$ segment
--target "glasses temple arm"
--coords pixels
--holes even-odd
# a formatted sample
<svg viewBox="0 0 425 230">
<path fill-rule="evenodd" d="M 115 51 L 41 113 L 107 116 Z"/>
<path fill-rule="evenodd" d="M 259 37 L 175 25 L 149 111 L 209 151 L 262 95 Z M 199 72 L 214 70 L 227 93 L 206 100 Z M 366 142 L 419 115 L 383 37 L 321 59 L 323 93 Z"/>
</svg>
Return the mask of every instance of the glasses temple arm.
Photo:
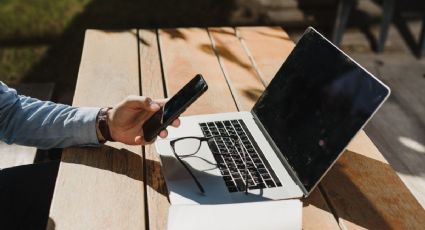
<svg viewBox="0 0 425 230">
<path fill-rule="evenodd" d="M 173 152 L 178 161 L 180 162 L 190 175 L 195 182 L 197 186 L 202 194 L 205 194 L 205 191 L 200 183 L 194 175 L 189 168 L 180 158 L 175 152 L 173 149 Z"/>
</svg>

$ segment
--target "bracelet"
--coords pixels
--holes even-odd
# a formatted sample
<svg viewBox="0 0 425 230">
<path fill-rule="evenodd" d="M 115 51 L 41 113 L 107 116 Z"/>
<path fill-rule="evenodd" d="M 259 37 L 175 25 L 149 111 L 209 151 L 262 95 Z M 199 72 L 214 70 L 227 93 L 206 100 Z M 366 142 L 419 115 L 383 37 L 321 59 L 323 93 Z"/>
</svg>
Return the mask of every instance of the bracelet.
<svg viewBox="0 0 425 230">
<path fill-rule="evenodd" d="M 108 111 L 113 108 L 112 107 L 108 107 L 106 108 L 102 108 L 99 112 L 98 117 L 99 131 L 106 141 L 110 141 L 113 142 L 115 141 L 112 137 L 110 133 L 110 131 L 108 123 Z"/>
</svg>

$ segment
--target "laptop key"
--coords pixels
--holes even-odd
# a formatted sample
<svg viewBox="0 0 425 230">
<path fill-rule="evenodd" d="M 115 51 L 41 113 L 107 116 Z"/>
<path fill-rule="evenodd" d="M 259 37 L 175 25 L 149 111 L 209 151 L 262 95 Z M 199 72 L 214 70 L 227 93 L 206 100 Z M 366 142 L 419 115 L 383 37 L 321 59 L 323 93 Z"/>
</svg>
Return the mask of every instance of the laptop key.
<svg viewBox="0 0 425 230">
<path fill-rule="evenodd" d="M 228 175 L 230 175 L 230 173 L 228 169 L 224 169 L 220 170 L 221 174 L 225 176 Z"/>
<path fill-rule="evenodd" d="M 221 169 L 226 169 L 227 168 L 225 163 L 217 163 L 218 168 Z"/>
<path fill-rule="evenodd" d="M 266 185 L 264 183 L 260 183 L 256 185 L 260 188 L 266 188 Z"/>
<path fill-rule="evenodd" d="M 239 179 L 235 181 L 236 183 L 236 187 L 237 187 L 239 191 L 244 191 L 245 189 L 245 183 L 240 179 Z"/>
<path fill-rule="evenodd" d="M 266 168 L 265 167 L 264 164 L 260 163 L 257 163 L 255 164 L 257 168 L 262 169 Z"/>
<path fill-rule="evenodd" d="M 258 172 L 262 174 L 268 174 L 267 170 L 265 169 L 258 169 Z"/>
<path fill-rule="evenodd" d="M 245 166 L 242 164 L 238 164 L 237 167 L 239 169 L 245 169 Z"/>
<path fill-rule="evenodd" d="M 233 186 L 228 186 L 228 191 L 231 192 L 237 192 L 238 191 L 237 187 Z"/>
<path fill-rule="evenodd" d="M 230 176 L 223 176 L 224 180 L 227 181 L 232 181 L 232 177 Z"/>
<path fill-rule="evenodd" d="M 219 128 L 220 128 L 224 127 L 223 123 L 221 121 L 217 121 L 216 123 L 215 121 L 215 125 Z"/>
<path fill-rule="evenodd" d="M 265 180 L 265 182 L 268 188 L 269 187 L 270 188 L 271 187 L 275 187 L 275 185 L 273 181 L 271 180 Z"/>
<path fill-rule="evenodd" d="M 210 149 L 213 154 L 219 154 L 219 150 L 216 145 L 217 144 L 211 143 L 209 143 L 209 145 Z"/>
<path fill-rule="evenodd" d="M 237 178 L 241 178 L 240 174 L 237 172 L 233 172 L 231 175 L 232 177 L 236 179 Z"/>
<path fill-rule="evenodd" d="M 281 184 L 277 178 L 275 178 L 275 174 L 271 175 L 273 171 L 255 142 L 246 126 L 242 120 L 232 120 L 228 121 L 218 121 L 199 124 L 205 137 L 224 135 L 238 135 L 243 144 L 244 152 L 242 149 L 232 138 L 225 137 L 221 138 L 215 138 L 214 141 L 209 141 L 208 144 L 216 161 L 227 187 L 230 192 L 241 191 L 245 191 L 245 180 L 248 179 L 248 188 L 253 189 L 281 186 Z M 243 157 L 244 153 L 248 153 Z M 247 172 L 245 169 L 247 166 Z"/>
<path fill-rule="evenodd" d="M 226 186 L 231 187 L 236 187 L 235 183 L 232 181 L 225 181 Z"/>
<path fill-rule="evenodd" d="M 253 159 L 253 161 L 257 164 L 258 164 L 262 163 L 261 159 L 257 158 Z"/>
<path fill-rule="evenodd" d="M 269 174 L 261 174 L 264 179 L 270 179 L 271 178 Z"/>
<path fill-rule="evenodd" d="M 224 161 L 222 157 L 221 156 L 217 156 L 215 159 L 217 163 L 224 163 Z"/>
</svg>

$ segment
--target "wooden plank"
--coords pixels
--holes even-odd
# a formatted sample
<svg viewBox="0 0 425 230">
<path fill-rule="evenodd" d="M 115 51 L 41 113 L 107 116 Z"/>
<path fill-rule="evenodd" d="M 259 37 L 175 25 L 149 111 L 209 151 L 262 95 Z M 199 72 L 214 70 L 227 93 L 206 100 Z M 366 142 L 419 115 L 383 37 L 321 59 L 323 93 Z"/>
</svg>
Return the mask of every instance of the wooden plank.
<svg viewBox="0 0 425 230">
<path fill-rule="evenodd" d="M 29 164 L 33 164 L 36 155 L 37 149 L 33 147 L 30 147 L 13 144 L 10 145 L 3 142 L 0 142 L 0 169 L 3 169 L 17 166 Z"/>
<path fill-rule="evenodd" d="M 49 228 L 54 227 L 58 229 L 145 229 L 143 169 L 140 146 L 132 147 L 115 143 L 106 145 L 101 148 L 75 148 L 65 149 L 63 153 L 50 212 Z M 137 50 L 137 31 L 115 32 L 105 32 L 89 30 L 86 34 L 84 47 L 73 105 L 78 106 L 112 106 L 130 94 L 139 95 L 138 55 Z"/>
<path fill-rule="evenodd" d="M 414 228 L 420 226 L 423 222 L 416 218 L 414 213 L 423 212 L 417 202 L 410 193 L 373 144 L 365 134 L 361 132 L 350 145 L 347 152 L 343 155 L 336 165 L 325 178 L 321 186 L 324 194 L 330 202 L 337 216 L 341 228 L 355 228 L 359 227 L 368 228 L 373 228 L 380 226 L 391 228 Z M 242 28 L 240 33 L 254 60 L 264 57 L 269 60 L 274 56 L 268 56 L 266 49 L 260 44 L 270 44 L 273 42 L 256 42 L 248 36 L 256 37 L 258 41 L 266 32 L 258 32 L 250 31 L 246 28 Z M 260 73 L 269 73 L 265 75 L 273 76 L 282 63 L 277 64 L 270 61 L 257 63 Z M 270 28 L 267 36 L 270 37 Z M 421 213 L 420 218 L 425 219 Z M 284 50 L 282 47 L 276 50 Z M 257 52 L 265 52 L 261 54 L 257 54 Z M 402 197 L 406 201 L 401 201 Z M 407 216 L 407 212 L 411 217 Z"/>
<path fill-rule="evenodd" d="M 239 110 L 250 111 L 258 98 L 264 90 L 264 86 L 258 74 L 253 66 L 240 41 L 236 34 L 236 30 L 233 28 L 226 27 L 228 28 L 210 28 L 208 29 L 213 42 L 214 47 L 224 73 L 230 84 L 229 84 L 232 88 L 233 94 L 237 103 Z"/>
<path fill-rule="evenodd" d="M 344 153 L 321 183 L 326 195 L 329 199 L 339 219 L 340 224 L 348 229 L 373 229 L 377 227 L 384 229 L 422 229 L 425 224 L 425 211 L 404 184 L 363 131 L 362 130 L 349 146 L 346 152 Z"/>
<path fill-rule="evenodd" d="M 185 115 L 236 111 L 236 107 L 217 59 L 211 45 L 211 42 L 205 29 L 191 28 L 186 29 L 165 29 L 159 31 L 159 37 L 161 50 L 162 64 L 167 91 L 167 96 L 172 96 L 197 73 L 202 73 L 209 85 L 208 91 L 184 113 Z M 169 204 L 165 197 L 168 192 L 165 192 L 165 184 L 159 170 L 158 156 L 154 151 L 154 147 L 146 147 L 146 167 L 148 171 L 153 169 L 152 176 L 147 177 L 147 184 L 152 186 L 152 189 L 148 189 L 147 194 L 150 229 L 166 229 L 167 221 L 167 215 Z M 160 97 L 161 95 L 158 91 L 154 92 L 150 91 L 150 85 L 155 84 L 154 88 L 160 88 L 159 70 L 156 64 L 152 65 L 151 72 L 147 74 L 143 72 L 144 66 L 150 66 L 143 60 L 141 60 L 142 78 L 142 88 L 143 94 L 150 94 Z M 142 38 L 153 36 L 141 30 Z M 149 80 L 151 84 L 145 84 L 145 77 L 157 80 Z M 149 163 L 156 165 L 152 167 L 148 167 Z M 152 58 L 156 59 L 156 55 Z"/>
<path fill-rule="evenodd" d="M 327 203 L 324 198 L 321 191 L 319 189 L 315 189 L 310 195 L 309 197 L 302 199 L 303 203 L 302 224 L 302 229 L 339 229 L 338 223 L 336 222 L 335 218 L 332 214 Z"/>
<path fill-rule="evenodd" d="M 294 46 L 293 42 L 287 39 L 287 35 L 281 28 L 259 27 L 252 27 L 248 28 L 242 27 L 238 27 L 237 30 L 247 55 L 251 55 L 251 60 L 257 69 L 257 73 L 263 73 L 267 78 L 267 84 L 273 77 L 291 51 Z M 339 229 L 338 224 L 332 214 L 324 198 L 319 190 L 315 190 L 308 198 L 303 200 L 304 205 L 303 210 L 303 229 L 322 229 L 318 227 L 323 227 L 323 229 Z M 262 92 L 262 90 L 257 94 L 250 93 L 252 94 L 239 93 L 240 96 L 244 97 L 248 100 L 256 101 Z M 229 65 L 229 72 L 236 68 L 236 66 Z M 242 56 L 242 54 L 233 54 L 233 56 Z M 235 71 L 234 71 L 235 74 L 241 74 Z"/>
<path fill-rule="evenodd" d="M 372 138 L 374 142 L 387 160 L 402 180 L 421 204 L 425 208 L 425 135 L 425 96 L 425 83 L 424 79 L 421 75 L 425 72 L 425 62 L 417 60 L 406 53 L 403 57 L 401 54 L 396 57 L 387 57 L 381 61 L 385 64 L 374 66 L 378 75 L 392 90 L 390 97 L 388 100 L 367 126 L 365 130 L 368 136 Z M 371 62 L 372 58 L 364 60 Z"/>
<path fill-rule="evenodd" d="M 165 229 L 168 216 L 168 209 L 170 205 L 168 199 L 168 193 L 164 178 L 162 177 L 161 166 L 159 160 L 159 156 L 153 144 L 144 147 L 145 158 L 144 165 L 145 166 L 146 198 L 145 203 L 147 212 L 146 216 L 148 223 L 148 229 Z M 162 77 L 161 66 L 157 36 L 157 32 L 154 30 L 139 30 L 140 63 L 141 77 L 142 95 L 154 98 L 164 98 L 163 78 Z"/>
<path fill-rule="evenodd" d="M 246 46 L 250 56 L 255 62 L 255 66 L 261 77 L 267 85 L 272 79 L 295 45 L 286 32 L 279 27 L 238 27 L 238 33 L 244 46 Z"/>
<path fill-rule="evenodd" d="M 232 112 L 237 110 L 230 91 L 214 52 L 208 35 L 206 29 L 194 28 L 188 28 L 186 29 L 168 29 L 160 30 L 161 46 L 163 66 L 167 87 L 167 95 L 173 95 L 187 83 L 192 78 L 198 73 L 202 74 L 208 83 L 209 88 L 207 92 L 189 108 L 185 111 L 184 115 L 197 114 L 228 112 Z"/>
</svg>

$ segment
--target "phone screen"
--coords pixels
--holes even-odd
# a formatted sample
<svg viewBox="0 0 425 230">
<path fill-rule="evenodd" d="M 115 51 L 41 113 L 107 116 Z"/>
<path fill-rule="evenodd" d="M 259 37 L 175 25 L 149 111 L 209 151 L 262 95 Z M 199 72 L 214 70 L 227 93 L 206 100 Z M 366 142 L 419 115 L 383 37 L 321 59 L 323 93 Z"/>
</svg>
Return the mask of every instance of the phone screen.
<svg viewBox="0 0 425 230">
<path fill-rule="evenodd" d="M 168 125 L 175 119 L 192 103 L 207 89 L 207 85 L 201 74 L 198 74 L 168 101 L 161 110 L 154 114 L 143 126 L 145 140 L 149 141 L 153 139 L 158 133 Z"/>
<path fill-rule="evenodd" d="M 173 116 L 174 114 L 178 113 L 180 109 L 181 109 L 194 98 L 198 95 L 200 91 L 202 91 L 205 86 L 205 82 L 196 77 L 193 79 L 183 88 L 173 97 L 165 104 L 163 114 L 163 122 L 169 121 Z"/>
</svg>

